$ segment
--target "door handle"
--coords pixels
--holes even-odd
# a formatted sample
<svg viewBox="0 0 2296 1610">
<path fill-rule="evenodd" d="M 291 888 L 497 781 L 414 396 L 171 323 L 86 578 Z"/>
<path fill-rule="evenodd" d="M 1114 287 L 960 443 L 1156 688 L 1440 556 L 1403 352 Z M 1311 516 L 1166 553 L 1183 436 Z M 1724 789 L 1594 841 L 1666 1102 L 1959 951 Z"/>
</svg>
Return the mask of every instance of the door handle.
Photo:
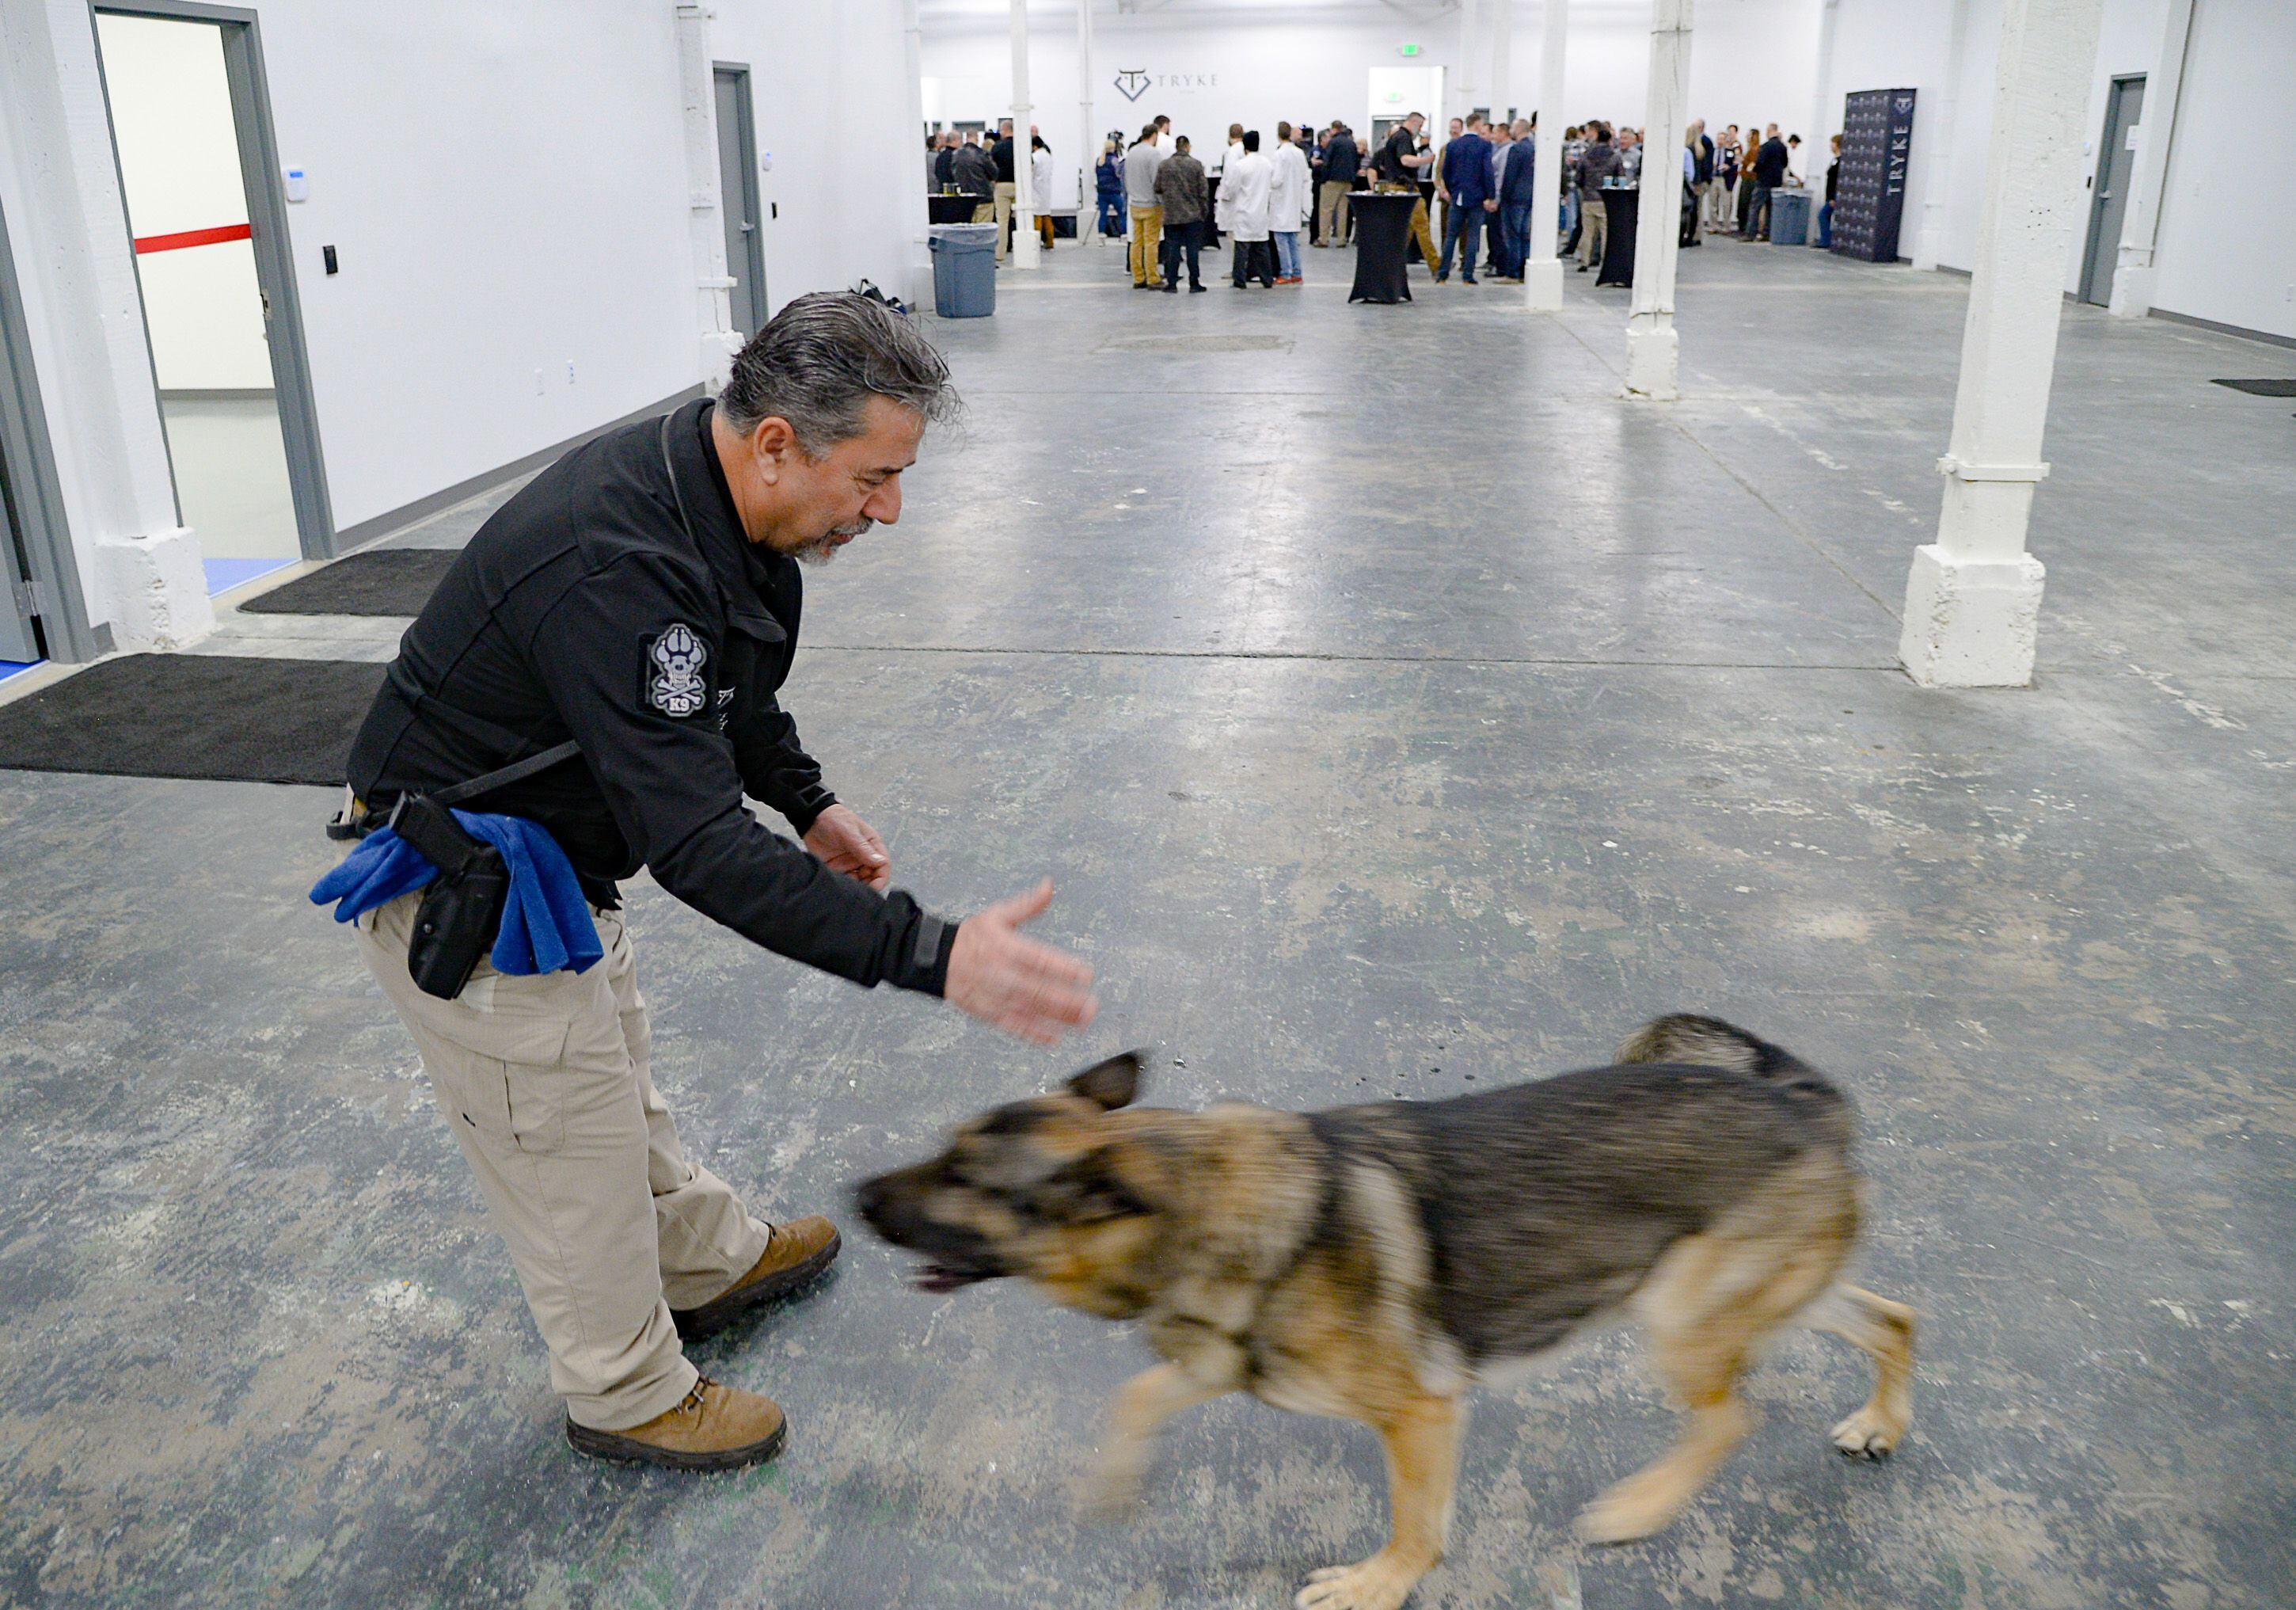
<svg viewBox="0 0 2296 1610">
<path fill-rule="evenodd" d="M 756 228 L 755 223 L 744 220 L 740 226 L 742 233 L 746 234 L 754 233 Z"/>
</svg>

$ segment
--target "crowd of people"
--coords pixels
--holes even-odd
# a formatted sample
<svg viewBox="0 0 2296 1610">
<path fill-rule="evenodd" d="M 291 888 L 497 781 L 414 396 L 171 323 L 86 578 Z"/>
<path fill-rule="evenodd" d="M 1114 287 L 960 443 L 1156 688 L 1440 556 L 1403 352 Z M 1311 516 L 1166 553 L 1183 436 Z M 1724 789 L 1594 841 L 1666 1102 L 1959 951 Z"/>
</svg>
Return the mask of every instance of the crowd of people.
<svg viewBox="0 0 2296 1610">
<path fill-rule="evenodd" d="M 1201 152 L 1160 114 L 1128 141 L 1117 131 L 1105 137 L 1092 175 L 1094 229 L 1128 242 L 1127 267 L 1135 290 L 1203 292 L 1202 254 L 1227 244 L 1233 287 L 1301 285 L 1303 245 L 1326 249 L 1351 240 L 1349 196 L 1358 189 L 1419 194 L 1410 221 L 1410 242 L 1436 282 L 1521 281 L 1530 249 L 1537 119 L 1454 118 L 1440 146 L 1430 140 L 1423 114 L 1413 111 L 1369 150 L 1342 119 L 1317 127 L 1279 120 L 1272 144 L 1259 131 L 1234 122 L 1218 150 Z M 1681 152 L 1681 245 L 1697 246 L 1702 234 L 1728 234 L 1745 241 L 1768 240 L 1774 193 L 1803 185 L 1799 135 L 1780 136 L 1778 124 L 1729 126 L 1710 136 L 1702 119 L 1687 127 Z M 1620 192 L 1638 193 L 1648 163 L 1642 130 L 1595 119 L 1563 129 L 1556 250 L 1585 273 L 1600 267 L 1610 234 L 1611 207 Z M 1015 194 L 1013 126 L 1007 119 L 986 146 L 979 132 L 928 138 L 928 187 L 976 197 L 975 219 L 998 225 L 998 261 L 1005 255 Z M 1817 222 L 1820 246 L 1829 243 L 1841 141 L 1835 136 Z M 1032 129 L 1031 180 L 1039 201 L 1049 193 L 1053 155 Z M 1053 218 L 1039 211 L 1037 224 L 1049 245 Z"/>
</svg>

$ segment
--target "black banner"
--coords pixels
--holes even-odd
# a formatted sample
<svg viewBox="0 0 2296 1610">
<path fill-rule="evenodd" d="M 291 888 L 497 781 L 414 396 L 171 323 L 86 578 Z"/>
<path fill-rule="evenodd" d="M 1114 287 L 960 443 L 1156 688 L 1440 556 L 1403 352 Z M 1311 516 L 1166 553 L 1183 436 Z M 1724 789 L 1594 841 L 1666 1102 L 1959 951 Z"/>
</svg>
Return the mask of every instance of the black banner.
<svg viewBox="0 0 2296 1610">
<path fill-rule="evenodd" d="M 1898 242 L 1910 161 L 1910 143 L 1916 92 L 1911 88 L 1850 92 L 1846 97 L 1841 168 L 1832 221 L 1832 251 L 1869 261 L 1897 261 Z"/>
</svg>

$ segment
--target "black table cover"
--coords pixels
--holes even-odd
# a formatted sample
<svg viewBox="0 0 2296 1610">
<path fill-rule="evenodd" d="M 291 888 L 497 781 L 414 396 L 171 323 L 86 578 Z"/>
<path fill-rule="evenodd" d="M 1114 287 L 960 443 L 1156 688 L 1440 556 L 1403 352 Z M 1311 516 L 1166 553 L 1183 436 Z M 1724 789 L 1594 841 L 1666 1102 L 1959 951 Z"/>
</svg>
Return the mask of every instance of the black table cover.
<svg viewBox="0 0 2296 1610">
<path fill-rule="evenodd" d="M 950 195 L 929 192 L 930 222 L 933 224 L 960 224 L 972 222 L 977 208 L 985 203 L 983 199 L 966 194 Z"/>
<path fill-rule="evenodd" d="M 1596 282 L 1597 285 L 1631 285 L 1633 281 L 1637 233 L 1639 190 L 1631 188 L 1605 188 L 1600 193 L 1606 208 L 1606 235 L 1604 254 Z"/>
<path fill-rule="evenodd" d="M 1420 199 L 1415 193 L 1352 192 L 1348 199 L 1355 220 L 1357 263 L 1349 300 L 1390 304 L 1413 300 L 1406 270 L 1406 255 L 1410 238 L 1410 219 Z"/>
</svg>

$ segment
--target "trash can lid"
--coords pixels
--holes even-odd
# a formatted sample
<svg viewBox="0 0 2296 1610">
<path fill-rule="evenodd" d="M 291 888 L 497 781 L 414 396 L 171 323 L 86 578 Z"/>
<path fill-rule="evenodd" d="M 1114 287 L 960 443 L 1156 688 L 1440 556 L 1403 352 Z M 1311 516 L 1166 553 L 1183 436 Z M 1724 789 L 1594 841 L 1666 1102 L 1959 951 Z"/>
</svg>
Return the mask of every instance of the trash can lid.
<svg viewBox="0 0 2296 1610">
<path fill-rule="evenodd" d="M 994 223 L 930 224 L 928 235 L 936 242 L 945 241 L 954 243 L 995 243 L 998 226 Z"/>
</svg>

